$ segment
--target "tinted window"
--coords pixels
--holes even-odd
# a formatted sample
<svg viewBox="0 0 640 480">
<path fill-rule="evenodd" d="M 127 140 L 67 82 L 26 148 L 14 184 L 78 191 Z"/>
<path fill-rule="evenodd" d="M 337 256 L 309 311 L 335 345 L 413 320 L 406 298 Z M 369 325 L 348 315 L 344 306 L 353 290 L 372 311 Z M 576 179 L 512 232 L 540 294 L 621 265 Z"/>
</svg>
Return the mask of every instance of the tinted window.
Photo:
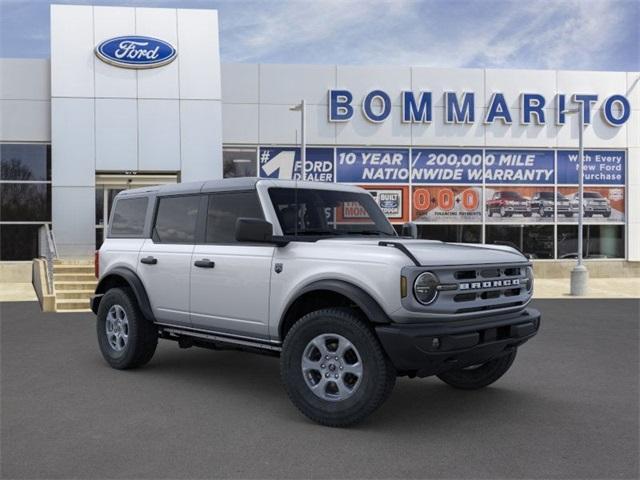
<svg viewBox="0 0 640 480">
<path fill-rule="evenodd" d="M 119 199 L 116 203 L 110 230 L 110 235 L 117 236 L 128 236 L 137 237 L 143 234 L 144 225 L 148 201 L 146 197 L 132 198 Z"/>
<path fill-rule="evenodd" d="M 19 261 L 31 260 L 38 255 L 38 235 L 39 225 L 0 225 L 0 260 Z"/>
<path fill-rule="evenodd" d="M 5 180 L 30 181 L 48 181 L 51 177 L 51 147 L 47 145 L 13 144 L 4 144 L 0 146 L 0 179 Z"/>
<path fill-rule="evenodd" d="M 5 221 L 51 221 L 51 189 L 50 184 L 36 183 L 2 183 L 0 186 L 0 220 Z"/>
<path fill-rule="evenodd" d="M 255 190 L 250 192 L 232 192 L 209 195 L 206 234 L 206 243 L 235 243 L 235 227 L 237 218 L 241 217 L 254 218 L 263 218 L 262 210 Z"/>
<path fill-rule="evenodd" d="M 548 259 L 553 258 L 553 225 L 537 226 L 524 226 L 486 225 L 485 243 L 489 244 L 504 245 L 512 247 L 518 250 L 534 259 Z"/>
<path fill-rule="evenodd" d="M 482 225 L 418 225 L 418 238 L 434 240 L 438 240 L 446 242 L 469 243 L 480 243 L 482 236 Z"/>
<path fill-rule="evenodd" d="M 255 177 L 257 174 L 256 166 L 257 150 L 256 148 L 225 148 L 223 151 L 223 174 L 224 178 L 235 177 Z"/>
<path fill-rule="evenodd" d="M 186 196 L 166 197 L 160 199 L 157 212 L 155 226 L 153 234 L 154 241 L 162 243 L 195 243 L 195 236 L 196 226 L 200 196 L 196 195 Z"/>
<path fill-rule="evenodd" d="M 624 244 L 624 226 L 620 225 L 585 225 L 583 228 L 583 254 L 585 259 L 612 258 L 624 258 L 625 245 Z M 563 259 L 573 259 L 577 258 L 578 245 L 578 227 L 574 225 L 559 225 L 557 229 L 557 242 L 558 258 Z"/>
</svg>

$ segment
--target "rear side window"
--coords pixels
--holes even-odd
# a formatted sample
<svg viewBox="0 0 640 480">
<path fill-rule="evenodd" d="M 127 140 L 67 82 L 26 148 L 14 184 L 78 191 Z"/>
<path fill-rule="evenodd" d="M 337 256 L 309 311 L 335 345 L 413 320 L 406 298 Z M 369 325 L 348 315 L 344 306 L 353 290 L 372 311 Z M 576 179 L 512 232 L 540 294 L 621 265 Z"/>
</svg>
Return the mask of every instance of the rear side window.
<svg viewBox="0 0 640 480">
<path fill-rule="evenodd" d="M 160 198 L 157 210 L 155 225 L 153 231 L 153 241 L 159 243 L 195 243 L 195 237 L 196 227 L 200 197 L 197 195 L 181 196 Z"/>
<path fill-rule="evenodd" d="M 148 202 L 148 197 L 141 197 L 137 198 L 129 198 L 119 199 L 115 204 L 110 232 L 110 236 L 125 237 L 139 237 L 143 235 L 144 226 Z"/>
<path fill-rule="evenodd" d="M 225 243 L 235 243 L 235 227 L 237 218 L 241 217 L 254 218 L 263 218 L 263 214 L 256 191 L 249 192 L 233 192 L 213 194 L 209 195 L 208 204 L 206 234 L 206 243 L 212 243 L 216 244 Z"/>
</svg>

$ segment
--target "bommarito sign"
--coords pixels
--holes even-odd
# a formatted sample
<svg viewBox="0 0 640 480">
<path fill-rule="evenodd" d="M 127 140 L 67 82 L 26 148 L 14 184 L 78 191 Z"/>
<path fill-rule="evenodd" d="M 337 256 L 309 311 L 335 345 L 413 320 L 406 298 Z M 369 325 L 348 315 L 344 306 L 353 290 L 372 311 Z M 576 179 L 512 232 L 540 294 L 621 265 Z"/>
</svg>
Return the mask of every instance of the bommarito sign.
<svg viewBox="0 0 640 480">
<path fill-rule="evenodd" d="M 499 92 L 493 93 L 487 106 L 486 113 L 481 120 L 476 112 L 474 92 L 465 92 L 461 94 L 446 91 L 443 95 L 444 107 L 443 112 L 445 124 L 468 124 L 480 121 L 490 125 L 499 120 L 507 125 L 513 123 L 514 119 L 505 95 Z M 563 94 L 555 94 L 555 120 L 548 119 L 546 110 L 547 100 L 543 95 L 536 93 L 520 93 L 520 117 L 518 121 L 524 125 L 534 124 L 542 125 L 553 120 L 557 125 L 564 125 L 566 121 L 566 113 L 569 95 Z M 431 91 L 421 91 L 417 93 L 404 90 L 401 94 L 401 119 L 403 123 L 430 123 L 433 119 L 433 96 Z M 369 122 L 380 123 L 388 119 L 392 110 L 392 101 L 390 95 L 382 90 L 372 90 L 363 97 L 360 106 L 361 113 Z M 343 89 L 332 89 L 328 91 L 329 115 L 329 122 L 349 122 L 355 114 L 354 98 L 350 90 Z M 630 101 L 623 94 L 613 94 L 605 99 L 601 109 L 604 120 L 613 127 L 618 127 L 626 123 L 631 113 Z M 583 108 L 585 125 L 590 124 L 592 107 L 599 97 L 595 94 L 581 94 L 577 93 L 570 96 L 571 102 Z"/>
</svg>

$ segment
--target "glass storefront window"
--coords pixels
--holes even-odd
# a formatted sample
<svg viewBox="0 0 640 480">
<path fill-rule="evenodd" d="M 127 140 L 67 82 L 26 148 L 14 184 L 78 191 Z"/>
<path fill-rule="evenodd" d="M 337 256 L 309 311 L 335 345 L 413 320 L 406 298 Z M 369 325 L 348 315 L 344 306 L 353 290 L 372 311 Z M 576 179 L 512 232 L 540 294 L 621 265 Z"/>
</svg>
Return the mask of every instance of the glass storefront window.
<svg viewBox="0 0 640 480">
<path fill-rule="evenodd" d="M 224 178 L 239 177 L 253 177 L 257 176 L 257 148 L 224 148 L 223 153 L 223 174 Z"/>
<path fill-rule="evenodd" d="M 104 225 L 104 188 L 97 185 L 95 191 L 96 213 L 96 220 L 95 218 L 96 225 Z"/>
<path fill-rule="evenodd" d="M 32 221 L 50 222 L 51 218 L 51 188 L 50 184 L 44 183 L 0 183 L 0 220 L 5 222 L 10 221 Z"/>
<path fill-rule="evenodd" d="M 554 248 L 553 235 L 554 229 L 553 225 L 486 225 L 486 244 L 505 245 L 515 248 L 523 253 L 533 259 L 552 259 L 554 254 Z"/>
<path fill-rule="evenodd" d="M 418 238 L 434 240 L 438 240 L 446 242 L 469 243 L 480 243 L 482 236 L 482 225 L 432 225 L 418 225 Z"/>
<path fill-rule="evenodd" d="M 50 145 L 19 144 L 0 144 L 0 180 L 25 181 L 47 181 L 51 179 L 51 149 Z"/>
<path fill-rule="evenodd" d="M 583 225 L 583 254 L 585 259 L 624 258 L 625 253 L 624 236 L 624 225 Z M 559 225 L 557 235 L 558 259 L 573 259 L 577 258 L 578 243 L 578 227 L 574 225 Z"/>
<path fill-rule="evenodd" d="M 38 231 L 41 225 L 28 225 L 0 224 L 0 261 L 28 261 L 38 256 Z"/>
</svg>

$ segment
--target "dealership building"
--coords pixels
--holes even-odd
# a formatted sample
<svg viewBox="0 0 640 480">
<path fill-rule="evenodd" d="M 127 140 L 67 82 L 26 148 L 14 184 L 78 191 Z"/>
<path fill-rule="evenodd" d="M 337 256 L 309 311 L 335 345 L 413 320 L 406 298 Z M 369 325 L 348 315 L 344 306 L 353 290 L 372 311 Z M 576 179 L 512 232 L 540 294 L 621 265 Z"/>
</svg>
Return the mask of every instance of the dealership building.
<svg viewBox="0 0 640 480">
<path fill-rule="evenodd" d="M 542 264 L 576 258 L 577 246 L 579 109 L 583 109 L 585 157 L 585 255 L 593 263 L 614 260 L 625 268 L 640 260 L 640 72 L 462 69 L 408 66 L 285 65 L 220 63 L 217 11 L 205 10 L 53 5 L 51 9 L 51 59 L 0 59 L 1 76 L 0 91 L 0 262 L 27 262 L 42 251 L 42 225 L 50 226 L 60 258 L 87 258 L 101 244 L 114 195 L 122 190 L 146 185 L 238 176 L 293 178 L 360 185 L 371 191 L 393 224 L 415 221 L 421 238 L 515 246 Z M 298 106 L 304 100 L 305 163 L 301 153 L 303 114 Z"/>
</svg>

